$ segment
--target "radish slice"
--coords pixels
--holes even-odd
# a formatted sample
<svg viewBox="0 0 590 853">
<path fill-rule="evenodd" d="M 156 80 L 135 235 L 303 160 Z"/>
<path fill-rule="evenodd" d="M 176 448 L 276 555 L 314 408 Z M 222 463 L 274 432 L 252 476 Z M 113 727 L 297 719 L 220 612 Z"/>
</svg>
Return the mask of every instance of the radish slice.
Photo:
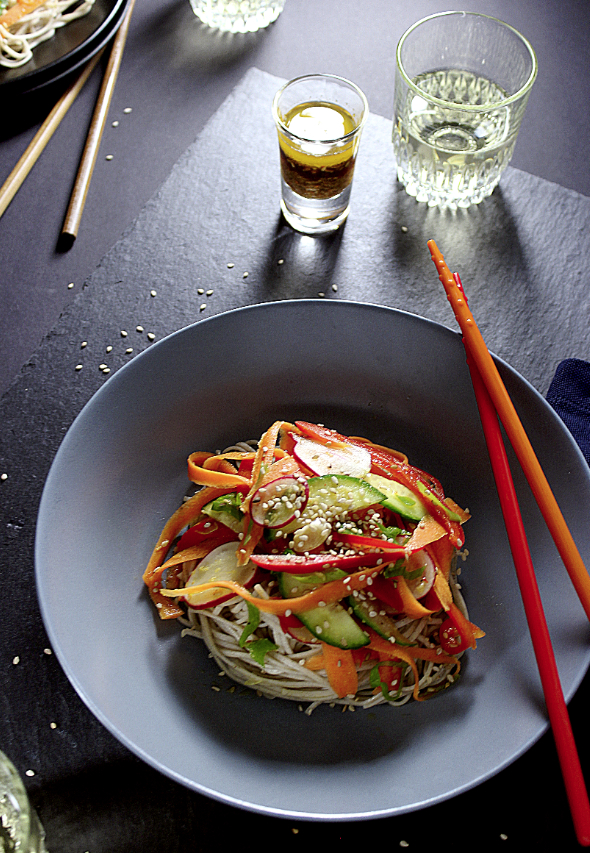
<svg viewBox="0 0 590 853">
<path fill-rule="evenodd" d="M 293 454 L 297 460 L 315 474 L 321 476 L 328 474 L 338 474 L 348 475 L 362 479 L 371 470 L 371 456 L 368 449 L 355 445 L 336 447 L 321 444 L 303 436 L 297 436 Z"/>
<path fill-rule="evenodd" d="M 256 523 L 269 528 L 279 528 L 285 526 L 300 514 L 307 503 L 309 491 L 307 481 L 302 477 L 286 476 L 277 479 L 258 488 L 252 497 L 251 506 L 251 516 Z"/>
<path fill-rule="evenodd" d="M 215 548 L 200 561 L 192 572 L 187 583 L 187 587 L 223 580 L 232 581 L 245 587 L 252 583 L 257 572 L 257 566 L 250 561 L 244 566 L 237 566 L 237 552 L 240 542 L 229 542 Z M 197 610 L 212 607 L 235 596 L 233 592 L 221 587 L 206 590 L 184 596 L 182 600 L 190 607 Z"/>
<path fill-rule="evenodd" d="M 417 551 L 411 555 L 408 562 L 407 571 L 412 573 L 421 568 L 422 574 L 413 579 L 407 581 L 409 587 L 416 599 L 419 599 L 426 595 L 432 587 L 434 582 L 436 570 L 434 563 L 428 554 L 424 551 Z"/>
</svg>

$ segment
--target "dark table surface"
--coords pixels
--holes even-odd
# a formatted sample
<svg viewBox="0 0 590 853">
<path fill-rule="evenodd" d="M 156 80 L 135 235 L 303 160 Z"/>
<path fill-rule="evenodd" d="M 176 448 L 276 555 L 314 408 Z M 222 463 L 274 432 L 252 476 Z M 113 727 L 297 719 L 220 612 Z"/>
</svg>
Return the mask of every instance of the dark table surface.
<svg viewBox="0 0 590 853">
<path fill-rule="evenodd" d="M 121 281 L 121 302 L 131 319 L 143 310 L 159 337 L 199 318 L 199 302 L 190 283 L 215 281 L 219 299 L 209 301 L 208 313 L 268 299 L 314 296 L 337 281 L 341 298 L 383 302 L 453 325 L 424 252 L 424 241 L 433 234 L 450 260 L 472 284 L 473 305 L 491 348 L 512 363 L 543 395 L 561 357 L 590 358 L 587 276 L 584 269 L 590 220 L 590 178 L 584 142 L 588 137 L 590 82 L 586 71 L 590 32 L 590 6 L 585 2 L 474 2 L 470 8 L 505 19 L 529 37 L 538 54 L 540 68 L 509 173 L 494 196 L 468 217 L 435 216 L 405 196 L 395 185 L 389 151 L 378 138 L 391 115 L 395 43 L 405 28 L 417 18 L 443 8 L 434 2 L 401 3 L 390 0 L 289 0 L 276 24 L 256 35 L 235 38 L 208 31 L 194 19 L 188 2 L 137 0 L 125 53 L 78 238 L 69 252 L 57 251 L 59 233 L 100 80 L 97 69 L 0 221 L 0 379 L 2 427 L 0 465 L 10 475 L 2 484 L 2 578 L 31 579 L 36 511 L 45 475 L 66 428 L 105 377 L 87 372 L 74 381 L 70 351 L 76 336 L 108 342 L 117 301 L 106 288 Z M 220 838 L 239 845 L 250 837 L 295 849 L 303 843 L 363 844 L 378 829 L 396 847 L 404 840 L 414 850 L 472 848 L 575 849 L 576 845 L 550 733 L 506 770 L 455 800 L 456 813 L 443 804 L 370 824 L 307 824 L 242 812 L 179 787 L 131 755 L 92 716 L 69 685 L 47 644 L 31 584 L 3 601 L 1 650 L 3 711 L 0 747 L 11 754 L 21 771 L 36 769 L 25 781 L 46 827 L 50 852 L 210 849 Z M 367 159 L 353 197 L 356 212 L 333 247 L 309 256 L 277 218 L 275 163 L 260 165 L 257 204 L 249 215 L 237 216 L 234 204 L 246 191 L 230 145 L 226 159 L 217 137 L 236 118 L 224 101 L 252 66 L 282 79 L 317 70 L 349 76 L 365 90 L 375 119 L 366 138 Z M 202 181 L 191 212 L 200 227 L 186 268 L 174 256 L 167 234 L 154 254 L 141 252 L 185 173 Z M 0 181 L 4 181 L 61 91 L 64 83 L 22 97 L 0 124 Z M 166 308 L 123 283 L 133 276 L 170 283 L 173 269 L 178 277 L 175 303 Z M 590 685 L 586 677 L 569 706 L 584 768 L 590 766 L 590 756 L 583 738 Z M 252 274 L 237 287 L 224 282 L 219 263 L 229 260 L 227 246 Z M 269 255 L 290 261 L 282 284 L 271 291 L 262 274 Z M 502 301 L 490 294 L 486 273 L 502 281 Z M 404 273 L 412 287 L 382 286 Z M 47 726 L 47 706 L 60 721 L 55 731 Z M 366 282 L 359 290 L 346 289 L 354 275 Z M 183 209 L 179 203 L 170 222 L 182 225 Z M 399 227 L 403 223 L 412 239 L 404 244 Z M 367 247 L 384 273 L 377 277 Z M 244 117 L 243 139 L 247 138 L 250 118 Z M 449 820 L 454 829 L 455 847 L 448 837 Z M 213 115 L 201 140 L 191 145 Z"/>
</svg>

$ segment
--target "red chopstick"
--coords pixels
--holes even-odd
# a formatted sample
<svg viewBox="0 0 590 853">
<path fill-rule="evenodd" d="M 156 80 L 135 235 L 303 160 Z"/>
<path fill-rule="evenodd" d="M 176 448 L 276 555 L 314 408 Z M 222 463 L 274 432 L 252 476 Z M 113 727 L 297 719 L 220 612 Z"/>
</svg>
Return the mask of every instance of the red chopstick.
<svg viewBox="0 0 590 853">
<path fill-rule="evenodd" d="M 427 244 L 453 310 L 471 354 L 515 452 L 546 523 L 587 616 L 590 621 L 590 577 L 543 471 L 490 353 L 468 306 L 463 290 L 459 288 L 435 242 L 430 239 Z"/>
<path fill-rule="evenodd" d="M 552 729 L 577 838 L 581 846 L 590 846 L 590 805 L 555 659 L 518 502 L 495 407 L 474 361 L 468 343 L 463 339 L 473 386 L 501 506 L 538 667 L 550 722 Z M 455 281 L 466 299 L 459 276 L 454 273 Z"/>
</svg>

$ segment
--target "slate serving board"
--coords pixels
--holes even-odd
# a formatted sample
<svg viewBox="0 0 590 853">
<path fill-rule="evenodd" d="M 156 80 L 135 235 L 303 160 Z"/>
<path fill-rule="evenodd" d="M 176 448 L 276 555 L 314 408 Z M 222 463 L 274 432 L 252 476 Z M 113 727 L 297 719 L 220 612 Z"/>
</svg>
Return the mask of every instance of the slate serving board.
<svg viewBox="0 0 590 853">
<path fill-rule="evenodd" d="M 336 235 L 314 239 L 295 234 L 280 218 L 278 152 L 270 110 L 271 99 L 282 80 L 253 68 L 227 99 L 129 230 L 106 256 L 0 400 L 0 471 L 1 553 L 4 593 L 0 599 L 2 642 L 0 743 L 21 769 L 36 769 L 26 782 L 49 830 L 64 853 L 98 844 L 95 849 L 139 849 L 167 827 L 174 829 L 166 850 L 181 849 L 197 819 L 207 835 L 221 814 L 237 815 L 233 810 L 184 791 L 142 765 L 108 734 L 79 701 L 53 657 L 45 652 L 47 642 L 38 610 L 33 581 L 33 548 L 36 511 L 47 471 L 66 429 L 89 398 L 111 373 L 155 340 L 203 317 L 243 305 L 273 300 L 318 297 L 377 303 L 410 311 L 455 328 L 455 322 L 425 245 L 434 237 L 452 269 L 460 273 L 474 313 L 489 347 L 545 394 L 558 362 L 565 357 L 590 358 L 589 292 L 586 265 L 590 250 L 590 199 L 510 167 L 493 195 L 475 209 L 453 213 L 429 209 L 408 197 L 396 182 L 389 120 L 371 114 L 363 135 L 353 189 L 350 219 Z M 529 761 L 553 765 L 552 744 L 545 739 L 502 776 L 504 786 L 517 783 Z M 464 796 L 485 815 L 499 788 L 494 780 L 485 784 L 486 804 L 476 791 Z M 136 814 L 141 813 L 137 847 L 120 844 Z M 239 814 L 240 826 L 276 827 L 276 821 Z M 561 839 L 569 832 L 567 807 L 556 791 L 556 808 L 564 810 Z M 411 815 L 398 819 L 394 827 L 411 831 Z M 114 814 L 111 796 L 97 794 L 105 786 L 119 798 Z M 518 810 L 504 812 L 518 833 Z M 145 810 L 145 797 L 151 799 L 152 811 Z M 588 692 L 587 678 L 577 695 Z M 548 832 L 541 819 L 536 831 Z M 157 805 L 148 792 L 158 790 Z"/>
</svg>

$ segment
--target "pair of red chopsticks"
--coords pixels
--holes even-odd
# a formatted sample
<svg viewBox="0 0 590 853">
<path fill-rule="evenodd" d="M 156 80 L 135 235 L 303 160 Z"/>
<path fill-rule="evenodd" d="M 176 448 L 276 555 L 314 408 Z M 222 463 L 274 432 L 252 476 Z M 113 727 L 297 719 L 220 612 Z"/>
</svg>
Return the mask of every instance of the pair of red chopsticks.
<svg viewBox="0 0 590 853">
<path fill-rule="evenodd" d="M 488 349 L 471 313 L 459 276 L 451 273 L 434 241 L 430 240 L 427 244 L 462 332 L 473 386 L 518 579 L 551 725 L 553 732 L 577 839 L 582 846 L 590 846 L 590 805 L 550 638 L 498 419 L 500 418 L 587 615 L 590 620 L 590 578 L 568 528 Z"/>
</svg>

